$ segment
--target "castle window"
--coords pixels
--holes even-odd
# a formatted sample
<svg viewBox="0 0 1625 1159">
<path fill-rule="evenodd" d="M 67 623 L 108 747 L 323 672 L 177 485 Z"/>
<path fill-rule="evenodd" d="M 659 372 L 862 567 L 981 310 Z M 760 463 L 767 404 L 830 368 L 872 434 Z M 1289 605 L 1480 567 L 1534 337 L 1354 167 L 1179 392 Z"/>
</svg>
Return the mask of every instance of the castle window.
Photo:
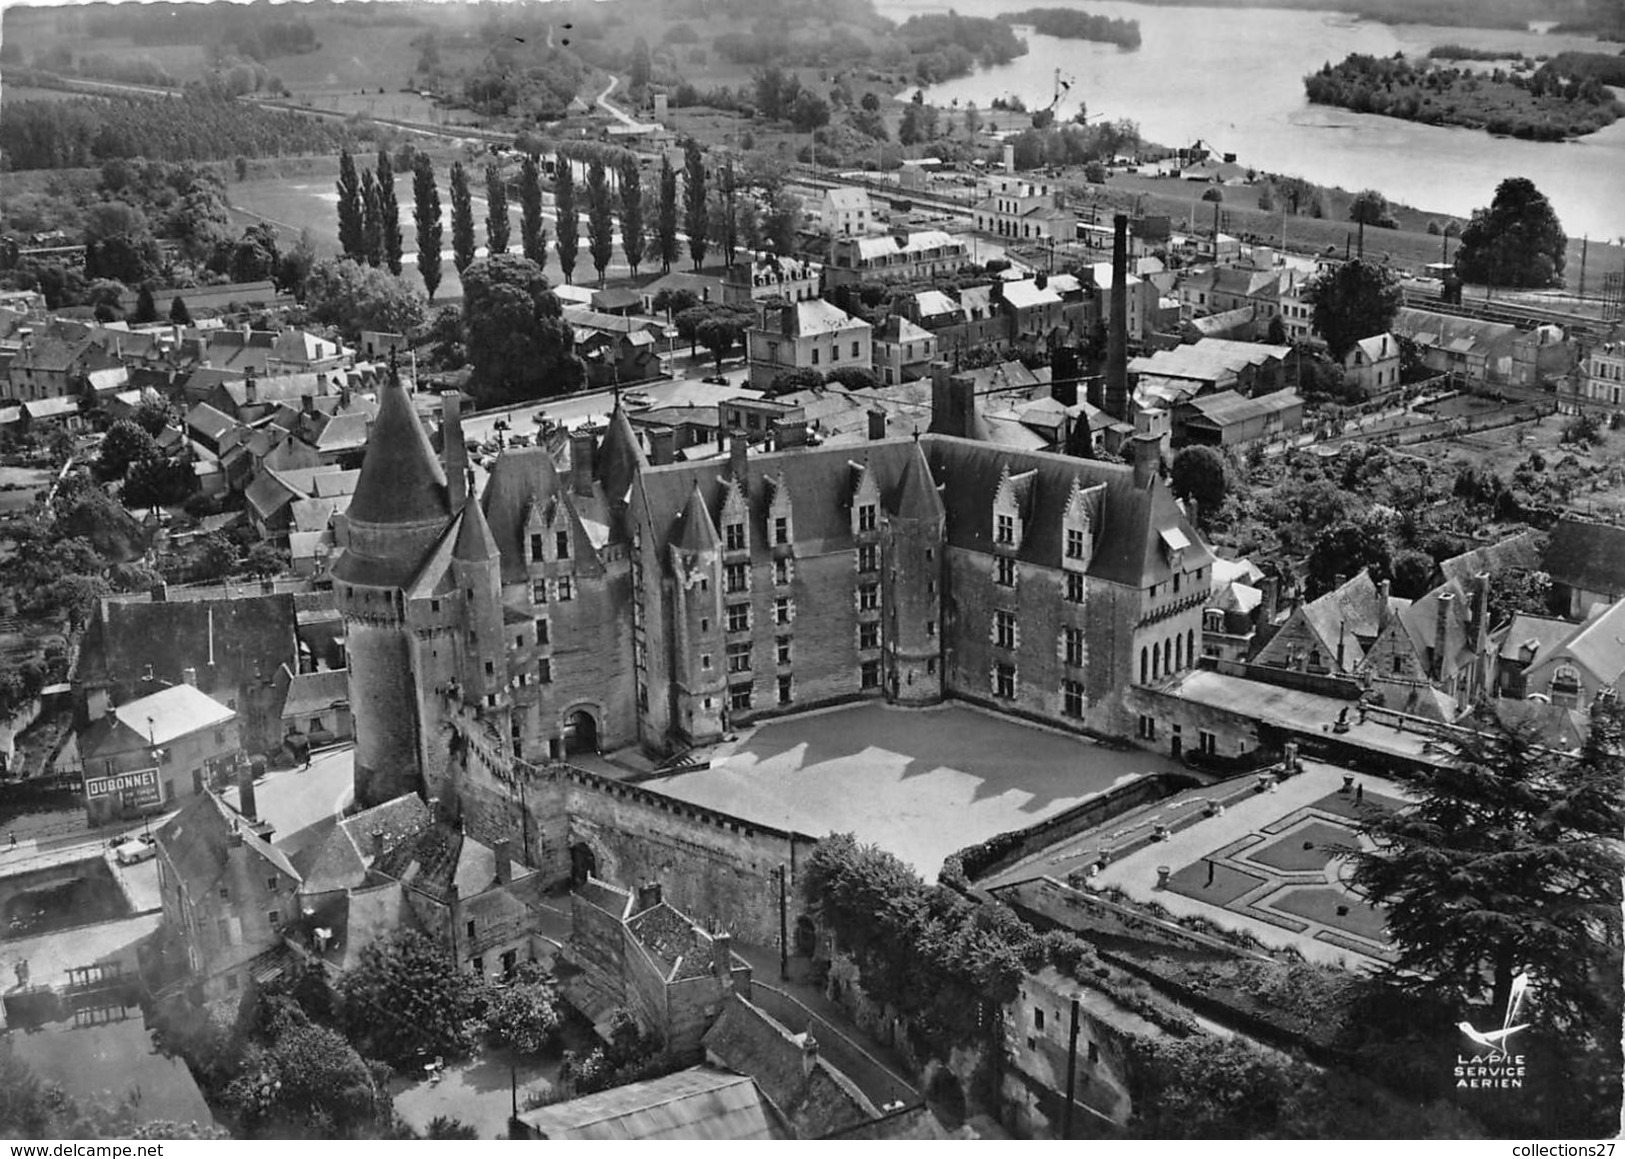
<svg viewBox="0 0 1625 1159">
<path fill-rule="evenodd" d="M 468 937 L 472 938 L 476 936 L 476 921 L 471 919 L 466 922 L 466 932 Z"/>
<path fill-rule="evenodd" d="M 702 617 L 700 621 L 700 629 L 701 633 L 708 633 L 711 629 L 709 617 Z"/>
<path fill-rule="evenodd" d="M 1081 682 L 1069 679 L 1064 681 L 1062 686 L 1063 700 L 1063 711 L 1065 715 L 1076 718 L 1083 717 L 1084 697 L 1083 686 Z"/>
<path fill-rule="evenodd" d="M 746 591 L 748 584 L 748 565 L 742 563 L 727 565 L 725 575 L 725 592 L 729 594 L 740 593 Z"/>
<path fill-rule="evenodd" d="M 537 621 L 537 645 L 546 645 L 550 642 L 549 629 L 549 622 L 544 619 Z"/>
<path fill-rule="evenodd" d="M 1066 532 L 1066 557 L 1070 559 L 1084 559 L 1084 534 L 1081 529 L 1069 528 Z"/>
<path fill-rule="evenodd" d="M 732 709 L 739 711 L 749 711 L 752 706 L 752 687 L 748 684 L 742 684 L 730 689 L 730 705 Z"/>
<path fill-rule="evenodd" d="M 877 610 L 879 606 L 879 584 L 870 583 L 859 586 L 859 609 L 863 611 Z"/>
<path fill-rule="evenodd" d="M 487 660 L 484 664 L 485 675 L 489 676 L 494 675 L 494 662 Z"/>
<path fill-rule="evenodd" d="M 1397 675 L 1402 673 L 1403 669 L 1403 656 L 1397 653 L 1392 658 L 1392 672 Z"/>
<path fill-rule="evenodd" d="M 530 554 L 532 562 L 539 562 L 544 559 L 543 536 L 539 534 L 532 534 L 530 537 Z"/>
<path fill-rule="evenodd" d="M 789 665 L 791 661 L 791 637 L 777 637 L 777 663 L 781 665 Z"/>
<path fill-rule="evenodd" d="M 873 504 L 864 504 L 858 508 L 858 528 L 860 532 L 872 531 L 876 529 L 877 523 L 877 506 Z"/>
<path fill-rule="evenodd" d="M 926 621 L 926 635 L 931 638 L 935 638 L 937 634 L 937 625 L 936 621 Z"/>
<path fill-rule="evenodd" d="M 725 548 L 730 551 L 744 550 L 746 546 L 745 524 L 741 522 L 726 524 L 724 529 L 725 533 Z"/>
<path fill-rule="evenodd" d="M 711 654 L 707 653 L 701 655 L 700 659 L 701 663 L 700 665 L 702 670 L 709 671 L 712 666 L 712 659 Z"/>
<path fill-rule="evenodd" d="M 431 614 L 439 614 L 441 610 L 441 601 L 437 600 L 431 600 Z"/>
<path fill-rule="evenodd" d="M 931 675 L 935 674 L 937 670 L 937 660 L 933 657 L 927 659 L 927 673 Z"/>
<path fill-rule="evenodd" d="M 727 669 L 730 674 L 748 672 L 751 668 L 751 646 L 749 642 L 744 642 L 727 645 Z"/>
<path fill-rule="evenodd" d="M 789 705 L 792 701 L 792 678 L 788 675 L 781 675 L 777 681 L 778 701 L 779 705 Z"/>
<path fill-rule="evenodd" d="M 781 558 L 774 561 L 774 583 L 778 585 L 787 585 L 790 581 L 790 574 L 789 559 Z"/>
<path fill-rule="evenodd" d="M 871 544 L 859 546 L 858 553 L 858 571 L 878 571 L 878 546 Z"/>
<path fill-rule="evenodd" d="M 872 689 L 880 687 L 880 665 L 878 660 L 871 660 L 862 662 L 860 669 L 860 685 L 862 689 Z"/>
<path fill-rule="evenodd" d="M 1084 662 L 1084 634 L 1082 630 L 1077 628 L 1066 628 L 1063 633 L 1063 639 L 1065 663 L 1070 666 L 1081 667 Z"/>
<path fill-rule="evenodd" d="M 1006 514 L 997 515 L 996 543 L 1007 545 L 1015 544 L 1014 524 L 1014 516 Z"/>
<path fill-rule="evenodd" d="M 730 605 L 727 610 L 727 632 L 741 632 L 749 630 L 749 605 L 744 603 Z"/>
<path fill-rule="evenodd" d="M 1174 572 L 1172 579 L 1173 591 L 1176 595 L 1180 592 L 1181 586 L 1181 574 L 1178 572 Z"/>
<path fill-rule="evenodd" d="M 558 579 L 558 597 L 561 602 L 567 602 L 573 600 L 573 582 L 571 577 L 565 576 Z"/>
<path fill-rule="evenodd" d="M 1084 603 L 1085 578 L 1081 573 L 1069 572 L 1066 577 L 1066 591 L 1065 598 L 1069 603 Z"/>
<path fill-rule="evenodd" d="M 784 517 L 774 517 L 774 543 L 782 545 L 789 543 L 789 536 L 788 519 Z"/>
<path fill-rule="evenodd" d="M 996 611 L 995 616 L 995 642 L 1000 648 L 1010 649 L 1015 647 L 1015 637 L 1016 631 L 1014 614 L 1007 611 Z"/>
<path fill-rule="evenodd" d="M 1005 699 L 1013 699 L 1015 695 L 1016 667 L 1011 664 L 998 664 L 995 671 L 994 688 L 995 696 Z"/>
<path fill-rule="evenodd" d="M 782 625 L 791 623 L 794 616 L 794 600 L 789 597 L 780 597 L 774 600 L 775 622 Z"/>
<path fill-rule="evenodd" d="M 570 558 L 570 539 L 567 531 L 560 531 L 555 534 L 556 557 L 561 560 Z"/>
<path fill-rule="evenodd" d="M 1002 586 L 1011 587 L 1015 586 L 1015 561 L 1008 557 L 1001 556 L 995 560 L 995 582 Z"/>
<path fill-rule="evenodd" d="M 540 683 L 551 683 L 552 679 L 551 667 L 551 663 L 549 659 L 544 658 L 537 661 L 537 681 Z"/>
<path fill-rule="evenodd" d="M 859 649 L 868 650 L 880 647 L 880 626 L 878 622 L 870 621 L 859 624 Z"/>
<path fill-rule="evenodd" d="M 548 596 L 547 583 L 546 579 L 536 579 L 532 585 L 532 596 L 533 604 L 540 605 L 545 605 L 548 601 Z"/>
</svg>

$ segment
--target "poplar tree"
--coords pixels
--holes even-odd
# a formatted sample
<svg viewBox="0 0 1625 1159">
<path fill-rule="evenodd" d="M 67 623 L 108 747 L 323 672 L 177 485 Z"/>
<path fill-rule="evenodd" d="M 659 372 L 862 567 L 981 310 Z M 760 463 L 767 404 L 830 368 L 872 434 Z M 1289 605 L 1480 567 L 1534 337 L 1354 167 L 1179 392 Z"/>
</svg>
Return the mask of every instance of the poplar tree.
<svg viewBox="0 0 1625 1159">
<path fill-rule="evenodd" d="M 606 169 L 602 160 L 595 158 L 589 165 L 587 180 L 587 204 L 589 251 L 601 287 L 612 256 L 614 240 L 613 200 L 607 179 Z"/>
<path fill-rule="evenodd" d="M 450 172 L 450 187 L 453 263 L 460 276 L 474 260 L 476 247 L 472 204 L 466 171 L 461 162 L 454 162 Z"/>
<path fill-rule="evenodd" d="M 379 149 L 376 173 L 382 234 L 382 253 L 383 261 L 393 275 L 400 276 L 403 266 L 403 241 L 393 164 L 387 150 Z"/>
<path fill-rule="evenodd" d="M 542 196 L 539 164 L 535 155 L 526 155 L 521 172 L 520 189 L 521 211 L 521 239 L 524 256 L 541 267 L 546 265 L 547 236 L 542 215 Z"/>
<path fill-rule="evenodd" d="M 337 182 L 339 239 L 343 256 L 360 261 L 363 254 L 363 212 L 359 179 L 353 159 L 347 150 L 341 152 L 339 177 Z"/>
<path fill-rule="evenodd" d="M 383 233 L 382 212 L 377 181 L 372 170 L 363 170 L 361 177 L 361 189 L 363 212 L 363 235 L 362 256 L 369 266 L 378 267 L 383 260 Z"/>
<path fill-rule="evenodd" d="M 685 144 L 685 188 L 684 192 L 685 214 L 684 224 L 688 237 L 688 246 L 695 270 L 700 270 L 706 254 L 709 218 L 707 205 L 704 160 L 697 142 L 690 138 Z"/>
<path fill-rule="evenodd" d="M 572 167 L 569 161 L 561 152 L 558 161 L 555 183 L 555 198 L 557 218 L 557 236 L 555 244 L 565 282 L 571 283 L 579 249 L 579 226 L 575 201 Z"/>
<path fill-rule="evenodd" d="M 486 231 L 489 255 L 494 256 L 507 253 L 511 232 L 505 183 L 496 163 L 487 164 L 485 173 L 487 200 Z"/>
<path fill-rule="evenodd" d="M 668 156 L 663 156 L 658 191 L 658 205 L 654 231 L 657 253 L 661 263 L 663 273 L 669 273 L 673 262 L 678 259 L 679 251 L 677 191 L 677 176 Z"/>
<path fill-rule="evenodd" d="M 646 239 L 643 211 L 643 194 L 639 166 L 635 158 L 627 157 L 620 168 L 621 237 L 623 249 L 633 276 L 637 276 L 638 270 L 644 256 Z"/>
<path fill-rule="evenodd" d="M 731 269 L 735 261 L 735 253 L 738 246 L 738 220 L 736 208 L 737 182 L 732 160 L 728 159 L 723 164 L 720 183 L 722 219 L 720 237 L 726 267 Z"/>
<path fill-rule="evenodd" d="M 441 253 L 443 234 L 441 206 L 431 159 L 425 153 L 417 153 L 414 159 L 414 214 L 418 252 L 417 263 L 428 297 L 432 300 L 440 284 L 443 265 Z"/>
</svg>

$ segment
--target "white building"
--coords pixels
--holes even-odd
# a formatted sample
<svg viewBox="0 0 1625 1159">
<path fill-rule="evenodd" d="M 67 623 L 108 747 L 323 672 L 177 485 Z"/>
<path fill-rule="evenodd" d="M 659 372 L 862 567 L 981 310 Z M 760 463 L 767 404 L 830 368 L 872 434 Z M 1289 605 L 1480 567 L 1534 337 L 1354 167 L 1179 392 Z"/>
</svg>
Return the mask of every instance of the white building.
<svg viewBox="0 0 1625 1159">
<path fill-rule="evenodd" d="M 853 317 L 827 301 L 816 299 L 763 308 L 757 325 L 747 334 L 751 388 L 766 389 L 780 373 L 796 369 L 809 369 L 824 374 L 842 368 L 872 369 L 872 327 L 866 322 Z"/>
<path fill-rule="evenodd" d="M 821 209 L 821 221 L 824 232 L 837 236 L 860 236 L 873 231 L 876 221 L 867 190 L 851 187 L 832 187 L 825 192 Z"/>
</svg>

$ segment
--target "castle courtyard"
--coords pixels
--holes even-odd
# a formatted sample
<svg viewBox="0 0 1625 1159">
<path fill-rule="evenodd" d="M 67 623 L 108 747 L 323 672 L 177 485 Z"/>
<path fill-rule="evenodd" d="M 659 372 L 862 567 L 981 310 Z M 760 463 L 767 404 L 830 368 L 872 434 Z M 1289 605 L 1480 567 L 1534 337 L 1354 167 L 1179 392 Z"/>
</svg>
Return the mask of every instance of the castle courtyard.
<svg viewBox="0 0 1625 1159">
<path fill-rule="evenodd" d="M 1181 768 L 1167 758 L 1136 750 L 1117 750 L 957 703 L 928 709 L 896 708 L 872 702 L 776 720 L 742 732 L 738 741 L 719 747 L 709 768 L 648 781 L 650 789 L 748 819 L 817 836 L 848 831 L 899 856 L 932 882 L 949 854 L 1003 832 L 1027 827 L 1113 787 L 1150 773 Z"/>
</svg>

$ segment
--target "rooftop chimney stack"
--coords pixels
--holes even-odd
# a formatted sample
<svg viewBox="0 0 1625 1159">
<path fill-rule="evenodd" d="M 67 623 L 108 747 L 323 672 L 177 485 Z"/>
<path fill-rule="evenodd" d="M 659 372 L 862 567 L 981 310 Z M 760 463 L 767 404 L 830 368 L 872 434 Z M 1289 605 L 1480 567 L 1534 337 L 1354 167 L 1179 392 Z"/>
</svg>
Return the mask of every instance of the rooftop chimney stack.
<svg viewBox="0 0 1625 1159">
<path fill-rule="evenodd" d="M 182 680 L 184 684 L 197 688 L 198 684 L 197 671 L 195 667 L 185 667 L 182 672 Z"/>
<path fill-rule="evenodd" d="M 1116 419 L 1126 420 L 1128 415 L 1127 352 L 1127 307 L 1128 215 L 1120 213 L 1114 216 L 1114 241 L 1110 303 L 1105 401 L 1104 409 Z"/>
<path fill-rule="evenodd" d="M 1433 679 L 1443 680 L 1445 658 L 1448 644 L 1448 628 L 1451 615 L 1454 609 L 1455 594 L 1447 591 L 1440 595 L 1437 604 L 1435 631 L 1435 640 L 1433 650 Z"/>
<path fill-rule="evenodd" d="M 496 863 L 495 869 L 496 877 L 496 883 L 500 885 L 507 885 L 511 879 L 512 847 L 511 839 L 503 838 L 493 843 L 493 851 Z"/>
<path fill-rule="evenodd" d="M 255 783 L 256 778 L 264 775 L 266 768 L 265 758 L 261 756 L 254 756 L 248 762 L 239 765 L 239 812 L 249 821 L 258 821 Z"/>
<path fill-rule="evenodd" d="M 461 394 L 453 389 L 441 394 L 442 414 L 442 443 L 444 466 L 452 512 L 456 514 L 462 510 L 468 498 L 466 475 L 468 460 L 466 442 L 461 420 Z"/>
<path fill-rule="evenodd" d="M 741 434 L 735 434 L 730 437 L 729 450 L 729 476 L 736 481 L 743 481 L 745 477 L 748 448 L 748 442 L 745 436 Z"/>
<path fill-rule="evenodd" d="M 639 887 L 637 892 L 635 912 L 641 913 L 662 903 L 662 887 L 657 883 L 650 883 Z"/>
<path fill-rule="evenodd" d="M 713 933 L 712 938 L 712 968 L 716 977 L 726 982 L 731 978 L 732 968 L 731 935 L 724 933 Z"/>
<path fill-rule="evenodd" d="M 596 441 L 592 430 L 578 430 L 571 433 L 570 440 L 571 449 L 572 489 L 577 496 L 589 497 L 592 493 L 595 464 Z"/>
<path fill-rule="evenodd" d="M 675 461 L 675 442 L 676 432 L 671 427 L 651 429 L 648 435 L 649 448 L 648 457 L 651 465 L 657 466 L 669 464 Z"/>
<path fill-rule="evenodd" d="M 870 441 L 884 439 L 887 434 L 888 417 L 886 411 L 874 407 L 867 412 L 868 424 L 868 437 Z"/>
<path fill-rule="evenodd" d="M 385 832 L 380 829 L 375 829 L 370 833 L 371 845 L 371 858 L 375 862 L 383 857 L 385 850 Z"/>
<path fill-rule="evenodd" d="M 1160 467 L 1161 453 L 1161 438 L 1154 434 L 1143 432 L 1133 435 L 1132 444 L 1133 483 L 1136 490 L 1145 490 L 1157 476 Z"/>
</svg>

